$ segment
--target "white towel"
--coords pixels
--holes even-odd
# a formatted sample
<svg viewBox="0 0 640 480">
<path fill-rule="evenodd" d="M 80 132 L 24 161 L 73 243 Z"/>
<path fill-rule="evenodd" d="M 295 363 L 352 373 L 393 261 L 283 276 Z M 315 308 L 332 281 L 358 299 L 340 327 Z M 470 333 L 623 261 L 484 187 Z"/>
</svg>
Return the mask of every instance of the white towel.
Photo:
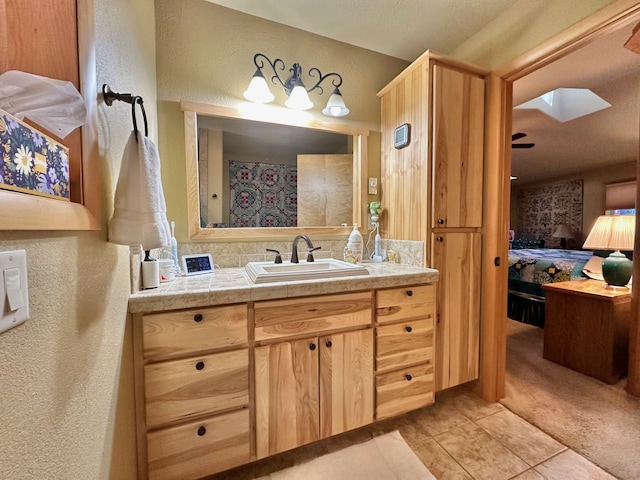
<svg viewBox="0 0 640 480">
<path fill-rule="evenodd" d="M 142 133 L 138 133 L 138 143 L 134 132 L 132 132 L 125 148 L 115 193 L 114 204 L 114 212 L 109 224 L 109 242 L 134 247 L 142 245 L 144 250 L 148 250 L 161 247 L 169 244 L 171 236 L 166 216 L 166 205 L 161 180 L 161 167 L 157 146 Z"/>
</svg>

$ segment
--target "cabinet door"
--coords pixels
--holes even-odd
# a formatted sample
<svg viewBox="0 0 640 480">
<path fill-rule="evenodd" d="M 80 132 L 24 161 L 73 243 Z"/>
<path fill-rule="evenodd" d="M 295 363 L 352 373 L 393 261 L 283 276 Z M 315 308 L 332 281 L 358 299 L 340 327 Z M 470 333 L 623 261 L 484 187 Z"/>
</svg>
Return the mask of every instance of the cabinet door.
<svg viewBox="0 0 640 480">
<path fill-rule="evenodd" d="M 319 439 L 319 391 L 317 338 L 313 338 L 264 346 L 255 349 L 255 397 L 256 419 L 256 449 L 257 458 L 263 458 Z"/>
<path fill-rule="evenodd" d="M 450 69 L 440 65 L 433 65 L 433 130 L 432 134 L 433 162 L 433 206 L 432 227 L 482 227 L 483 148 L 484 126 L 484 79 L 477 76 Z"/>
<path fill-rule="evenodd" d="M 478 378 L 479 354 L 480 283 L 481 253 L 481 233 L 434 233 L 432 243 L 433 267 L 439 271 L 436 330 L 436 392 L 441 390 L 473 380 Z"/>
<path fill-rule="evenodd" d="M 320 433 L 322 438 L 337 434 L 372 423 L 374 410 L 373 357 L 373 329 L 367 329 L 346 333 L 322 337 L 319 342 L 320 346 Z"/>
</svg>

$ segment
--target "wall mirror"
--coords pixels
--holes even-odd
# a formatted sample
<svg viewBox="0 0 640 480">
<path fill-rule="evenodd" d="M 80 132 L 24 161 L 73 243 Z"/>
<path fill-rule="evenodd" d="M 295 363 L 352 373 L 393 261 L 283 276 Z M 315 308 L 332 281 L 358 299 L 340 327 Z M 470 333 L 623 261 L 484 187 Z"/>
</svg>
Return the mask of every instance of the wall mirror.
<svg viewBox="0 0 640 480">
<path fill-rule="evenodd" d="M 353 223 L 361 224 L 366 203 L 367 141 L 369 131 L 363 128 L 308 119 L 306 114 L 289 113 L 283 118 L 276 118 L 274 107 L 252 106 L 246 110 L 186 102 L 180 102 L 184 115 L 189 237 L 193 239 L 226 240 L 249 240 L 275 238 L 291 238 L 300 233 L 324 238 L 348 234 Z"/>
</svg>

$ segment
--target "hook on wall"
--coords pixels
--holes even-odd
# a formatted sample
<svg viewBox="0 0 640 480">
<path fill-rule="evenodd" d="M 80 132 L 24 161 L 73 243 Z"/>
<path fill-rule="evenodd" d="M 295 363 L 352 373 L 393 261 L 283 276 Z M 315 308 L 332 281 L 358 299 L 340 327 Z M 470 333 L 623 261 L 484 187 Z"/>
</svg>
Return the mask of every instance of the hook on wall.
<svg viewBox="0 0 640 480">
<path fill-rule="evenodd" d="M 136 104 L 140 106 L 142 113 L 144 122 L 145 136 L 148 136 L 148 124 L 146 114 L 144 107 L 142 96 L 135 96 L 129 93 L 117 93 L 111 90 L 108 84 L 103 84 L 102 91 L 105 103 L 107 106 L 111 106 L 114 101 L 122 101 L 126 103 L 130 103 L 132 106 L 132 117 L 133 127 L 136 137 L 136 141 L 138 141 L 137 133 L 138 134 L 136 115 Z"/>
</svg>

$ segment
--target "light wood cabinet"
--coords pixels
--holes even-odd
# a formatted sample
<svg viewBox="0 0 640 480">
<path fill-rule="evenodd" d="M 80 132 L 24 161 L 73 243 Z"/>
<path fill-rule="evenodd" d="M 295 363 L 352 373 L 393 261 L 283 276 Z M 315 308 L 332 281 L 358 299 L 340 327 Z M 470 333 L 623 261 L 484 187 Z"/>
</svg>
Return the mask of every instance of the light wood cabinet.
<svg viewBox="0 0 640 480">
<path fill-rule="evenodd" d="M 366 328 L 353 331 L 311 336 L 302 339 L 278 342 L 255 347 L 256 458 L 261 458 L 371 423 L 373 419 L 374 400 L 373 373 L 373 328 Z M 276 338 L 314 334 L 315 328 L 322 332 L 340 327 L 342 318 L 345 322 L 342 327 L 353 328 L 354 318 L 360 319 L 354 323 L 371 327 L 371 292 L 354 293 L 292 300 L 261 302 L 255 303 L 255 318 L 256 338 Z M 269 325 L 269 334 L 265 334 L 265 325 Z"/>
<path fill-rule="evenodd" d="M 447 57 L 427 51 L 379 92 L 382 119 L 381 166 L 382 203 L 386 211 L 382 224 L 383 235 L 388 238 L 424 242 L 425 266 L 439 269 L 441 278 L 437 292 L 438 320 L 435 326 L 437 342 L 435 351 L 436 391 L 476 379 L 478 374 L 479 331 L 481 279 L 479 275 L 483 220 L 482 215 L 484 112 L 484 78 L 487 72 Z M 406 123 L 410 125 L 410 138 L 407 146 L 397 149 L 394 144 L 396 128 Z M 463 239 L 465 256 L 461 256 L 457 242 L 447 241 L 446 249 L 436 238 L 451 238 L 450 234 L 460 235 Z M 451 342 L 463 341 L 462 346 Z"/>
<path fill-rule="evenodd" d="M 434 284 L 401 288 L 395 288 L 376 291 L 376 420 L 398 415 L 434 403 L 434 338 L 435 298 L 436 294 Z"/>
<path fill-rule="evenodd" d="M 481 246 L 481 233 L 447 232 L 433 233 L 432 251 L 433 255 L 432 266 L 440 271 L 440 277 L 437 287 L 436 351 L 438 355 L 435 363 L 436 375 L 436 391 L 438 391 L 477 379 L 479 371 L 480 302 Z"/>
<path fill-rule="evenodd" d="M 139 477 L 154 480 L 195 479 L 245 463 L 251 460 L 251 433 L 249 407 L 249 354 L 247 304 L 157 313 L 134 316 L 134 358 L 136 382 L 136 406 L 138 429 Z M 206 455 L 214 450 L 217 455 Z"/>
<path fill-rule="evenodd" d="M 397 415 L 428 405 L 434 401 L 434 329 L 436 314 L 436 284 L 422 284 L 405 287 L 253 302 L 240 304 L 132 315 L 133 326 L 139 478 L 156 480 L 173 479 L 187 480 L 201 478 L 262 458 L 370 424 L 375 420 Z"/>
</svg>

